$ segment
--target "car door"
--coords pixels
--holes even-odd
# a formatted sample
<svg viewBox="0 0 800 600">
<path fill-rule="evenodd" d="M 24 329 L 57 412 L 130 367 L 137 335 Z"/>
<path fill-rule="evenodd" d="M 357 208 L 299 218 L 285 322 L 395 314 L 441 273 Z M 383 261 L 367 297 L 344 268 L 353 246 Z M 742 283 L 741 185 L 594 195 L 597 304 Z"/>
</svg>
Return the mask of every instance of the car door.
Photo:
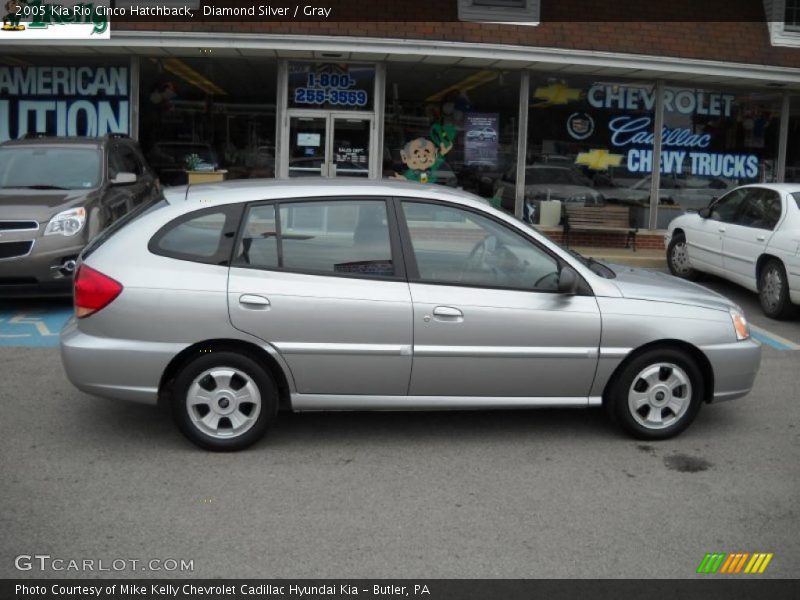
<svg viewBox="0 0 800 600">
<path fill-rule="evenodd" d="M 746 194 L 740 208 L 733 222 L 729 223 L 723 239 L 723 266 L 728 278 L 755 291 L 757 290 L 756 273 L 756 262 L 766 249 L 773 232 L 783 213 L 780 194 L 776 191 L 764 188 L 752 187 L 746 189 Z"/>
<path fill-rule="evenodd" d="M 282 356 L 291 370 L 298 395 L 381 395 L 406 396 L 411 368 L 412 322 L 411 299 L 400 256 L 398 235 L 385 199 L 334 199 L 285 201 L 250 205 L 246 213 L 229 277 L 229 308 L 232 325 L 271 344 Z"/>
<path fill-rule="evenodd" d="M 710 206 L 708 216 L 692 220 L 691 228 L 686 232 L 689 257 L 693 266 L 703 271 L 723 275 L 724 271 L 722 250 L 723 246 L 723 238 L 730 223 L 734 222 L 747 192 L 747 188 L 738 188 L 715 201 Z"/>
<path fill-rule="evenodd" d="M 414 355 L 409 396 L 567 398 L 578 405 L 586 402 L 596 368 L 601 329 L 600 311 L 593 295 L 565 295 L 557 292 L 559 261 L 539 245 L 503 223 L 471 209 L 432 201 L 402 200 L 400 212 L 414 315 Z"/>
</svg>

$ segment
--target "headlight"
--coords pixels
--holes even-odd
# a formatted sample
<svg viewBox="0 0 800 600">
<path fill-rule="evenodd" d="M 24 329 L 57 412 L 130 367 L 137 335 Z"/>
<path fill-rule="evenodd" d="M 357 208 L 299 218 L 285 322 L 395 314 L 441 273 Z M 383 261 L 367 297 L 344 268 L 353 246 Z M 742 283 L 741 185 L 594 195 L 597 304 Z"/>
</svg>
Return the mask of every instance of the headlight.
<svg viewBox="0 0 800 600">
<path fill-rule="evenodd" d="M 748 339 L 750 335 L 749 325 L 744 315 L 739 311 L 735 309 L 730 309 L 730 314 L 733 324 L 737 339 L 739 341 Z"/>
<path fill-rule="evenodd" d="M 86 210 L 82 207 L 78 207 L 61 212 L 51 218 L 44 231 L 44 235 L 55 235 L 72 236 L 76 234 L 83 228 L 86 218 Z"/>
</svg>

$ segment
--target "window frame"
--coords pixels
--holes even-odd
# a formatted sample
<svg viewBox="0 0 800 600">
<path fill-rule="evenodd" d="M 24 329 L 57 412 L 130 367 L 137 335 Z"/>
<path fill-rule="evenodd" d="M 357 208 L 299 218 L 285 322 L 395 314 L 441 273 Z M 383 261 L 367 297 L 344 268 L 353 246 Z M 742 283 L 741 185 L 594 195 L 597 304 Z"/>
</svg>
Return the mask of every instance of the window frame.
<svg viewBox="0 0 800 600">
<path fill-rule="evenodd" d="M 362 196 L 355 194 L 351 196 L 336 196 L 280 198 L 250 202 L 244 204 L 239 224 L 231 252 L 230 261 L 230 268 L 239 268 L 270 272 L 280 272 L 314 276 L 333 277 L 379 281 L 407 281 L 406 268 L 402 251 L 397 219 L 392 203 L 392 199 L 384 196 Z M 319 202 L 334 202 L 349 201 L 374 201 L 383 202 L 386 210 L 387 224 L 388 229 L 392 263 L 394 267 L 394 275 L 390 276 L 352 273 L 338 273 L 305 269 L 287 268 L 283 266 L 283 236 L 280 211 L 282 205 L 289 204 Z M 273 205 L 275 209 L 278 267 L 270 267 L 252 265 L 234 264 L 235 254 L 243 240 L 247 214 L 248 215 L 250 208 Z"/>
<path fill-rule="evenodd" d="M 526 232 L 513 227 L 496 216 L 480 210 L 473 207 L 436 199 L 409 197 L 395 197 L 394 201 L 403 253 L 409 283 L 449 286 L 454 287 L 531 293 L 562 294 L 561 291 L 505 286 L 477 285 L 473 283 L 466 283 L 424 279 L 420 276 L 411 236 L 402 206 L 403 202 L 423 204 L 431 204 L 472 213 L 489 220 L 527 241 L 556 262 L 559 273 L 566 265 L 574 269 L 580 281 L 575 296 L 594 296 L 592 288 L 583 276 L 567 261 L 552 251 Z"/>
<path fill-rule="evenodd" d="M 532 25 L 538 25 L 540 21 L 541 9 L 541 0 L 524 0 L 524 7 L 517 7 L 507 0 L 494 0 L 494 5 L 486 0 L 481 4 L 476 4 L 474 0 L 458 0 L 458 20 L 468 22 L 487 22 Z"/>
<path fill-rule="evenodd" d="M 220 266 L 230 267 L 235 247 L 234 241 L 241 226 L 244 206 L 242 203 L 229 204 L 205 207 L 185 213 L 174 218 L 157 230 L 148 242 L 148 249 L 152 254 L 183 261 Z M 164 237 L 177 226 L 199 217 L 222 212 L 225 216 L 225 220 L 219 246 L 214 256 L 204 257 L 186 253 L 171 251 L 160 248 L 159 244 Z"/>
</svg>

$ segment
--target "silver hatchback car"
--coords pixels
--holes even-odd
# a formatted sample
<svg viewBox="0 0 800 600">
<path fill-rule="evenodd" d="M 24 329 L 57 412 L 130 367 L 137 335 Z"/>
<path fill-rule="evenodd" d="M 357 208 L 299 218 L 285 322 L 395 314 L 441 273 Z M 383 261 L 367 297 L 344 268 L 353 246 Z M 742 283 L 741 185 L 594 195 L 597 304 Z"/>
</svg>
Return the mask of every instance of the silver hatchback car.
<svg viewBox="0 0 800 600">
<path fill-rule="evenodd" d="M 294 180 L 288 181 L 246 181 L 171 189 L 163 200 L 106 231 L 83 252 L 75 282 L 75 315 L 61 333 L 62 360 L 69 378 L 80 390 L 101 396 L 152 403 L 167 402 L 181 431 L 197 445 L 214 450 L 240 450 L 259 439 L 280 410 L 325 410 L 491 409 L 604 406 L 631 435 L 645 439 L 666 439 L 688 427 L 703 403 L 742 397 L 751 390 L 760 362 L 760 344 L 752 339 L 742 311 L 723 296 L 665 274 L 602 264 L 571 253 L 479 198 L 443 187 L 408 183 Z"/>
</svg>

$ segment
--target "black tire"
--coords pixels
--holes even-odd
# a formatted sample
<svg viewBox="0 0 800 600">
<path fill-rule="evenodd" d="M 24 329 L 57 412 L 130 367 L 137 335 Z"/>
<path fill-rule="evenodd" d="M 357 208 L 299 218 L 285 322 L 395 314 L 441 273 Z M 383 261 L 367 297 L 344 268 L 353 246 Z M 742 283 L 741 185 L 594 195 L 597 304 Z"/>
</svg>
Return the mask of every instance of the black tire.
<svg viewBox="0 0 800 600">
<path fill-rule="evenodd" d="M 773 319 L 784 319 L 793 316 L 795 311 L 790 299 L 788 280 L 785 269 L 781 261 L 774 259 L 770 259 L 764 264 L 759 273 L 758 284 L 759 300 L 764 314 Z"/>
<path fill-rule="evenodd" d="M 693 358 L 683 351 L 672 348 L 654 348 L 633 358 L 615 375 L 608 387 L 604 399 L 609 414 L 625 431 L 635 438 L 645 440 L 662 440 L 676 436 L 688 427 L 697 416 L 705 395 L 705 384 L 703 375 Z M 633 392 L 634 383 L 640 384 L 641 374 L 662 364 L 671 365 L 678 368 L 678 372 L 667 367 L 656 370 L 656 378 L 661 379 L 663 373 L 669 376 L 675 373 L 687 378 L 690 386 L 681 386 L 673 388 L 684 394 L 685 408 L 675 413 L 667 405 L 660 408 L 659 413 L 663 418 L 661 427 L 647 426 L 640 421 L 646 421 L 650 410 L 656 410 L 649 405 L 642 407 L 637 419 L 629 401 L 629 393 Z M 649 387 L 639 393 L 645 395 L 652 393 L 654 397 L 659 390 Z M 666 386 L 668 378 L 657 383 Z"/>
<path fill-rule="evenodd" d="M 183 365 L 179 371 L 172 386 L 172 412 L 176 425 L 187 438 L 199 447 L 214 451 L 238 451 L 252 445 L 262 437 L 277 414 L 278 406 L 278 389 L 270 374 L 255 361 L 247 356 L 231 351 L 212 351 L 200 355 Z M 212 404 L 221 407 L 224 400 L 230 399 L 223 408 L 227 410 L 234 399 L 233 394 L 244 389 L 246 393 L 257 390 L 259 402 L 243 402 L 230 412 L 237 413 L 239 420 L 243 414 L 247 428 L 237 435 L 233 419 L 223 415 L 216 415 L 218 426 L 218 435 L 212 435 L 201 429 L 202 424 L 196 424 L 196 420 L 203 416 L 201 410 L 205 405 L 189 408 L 187 397 L 196 382 L 212 397 L 216 394 L 225 394 L 226 389 L 232 390 L 230 394 L 208 403 L 208 413 Z M 214 376 L 210 376 L 210 381 L 204 378 L 211 390 L 198 378 L 211 369 L 223 374 L 233 370 L 229 388 L 216 384 Z M 250 414 L 245 414 L 248 404 L 252 406 Z M 245 394 L 255 399 L 255 394 Z M 237 388 L 240 382 L 245 383 Z"/>
<path fill-rule="evenodd" d="M 684 279 L 692 281 L 699 279 L 699 273 L 688 265 L 688 255 L 686 245 L 686 240 L 684 234 L 680 233 L 672 237 L 667 249 L 667 263 L 670 273 L 675 276 Z M 681 252 L 684 253 L 682 258 Z"/>
</svg>

